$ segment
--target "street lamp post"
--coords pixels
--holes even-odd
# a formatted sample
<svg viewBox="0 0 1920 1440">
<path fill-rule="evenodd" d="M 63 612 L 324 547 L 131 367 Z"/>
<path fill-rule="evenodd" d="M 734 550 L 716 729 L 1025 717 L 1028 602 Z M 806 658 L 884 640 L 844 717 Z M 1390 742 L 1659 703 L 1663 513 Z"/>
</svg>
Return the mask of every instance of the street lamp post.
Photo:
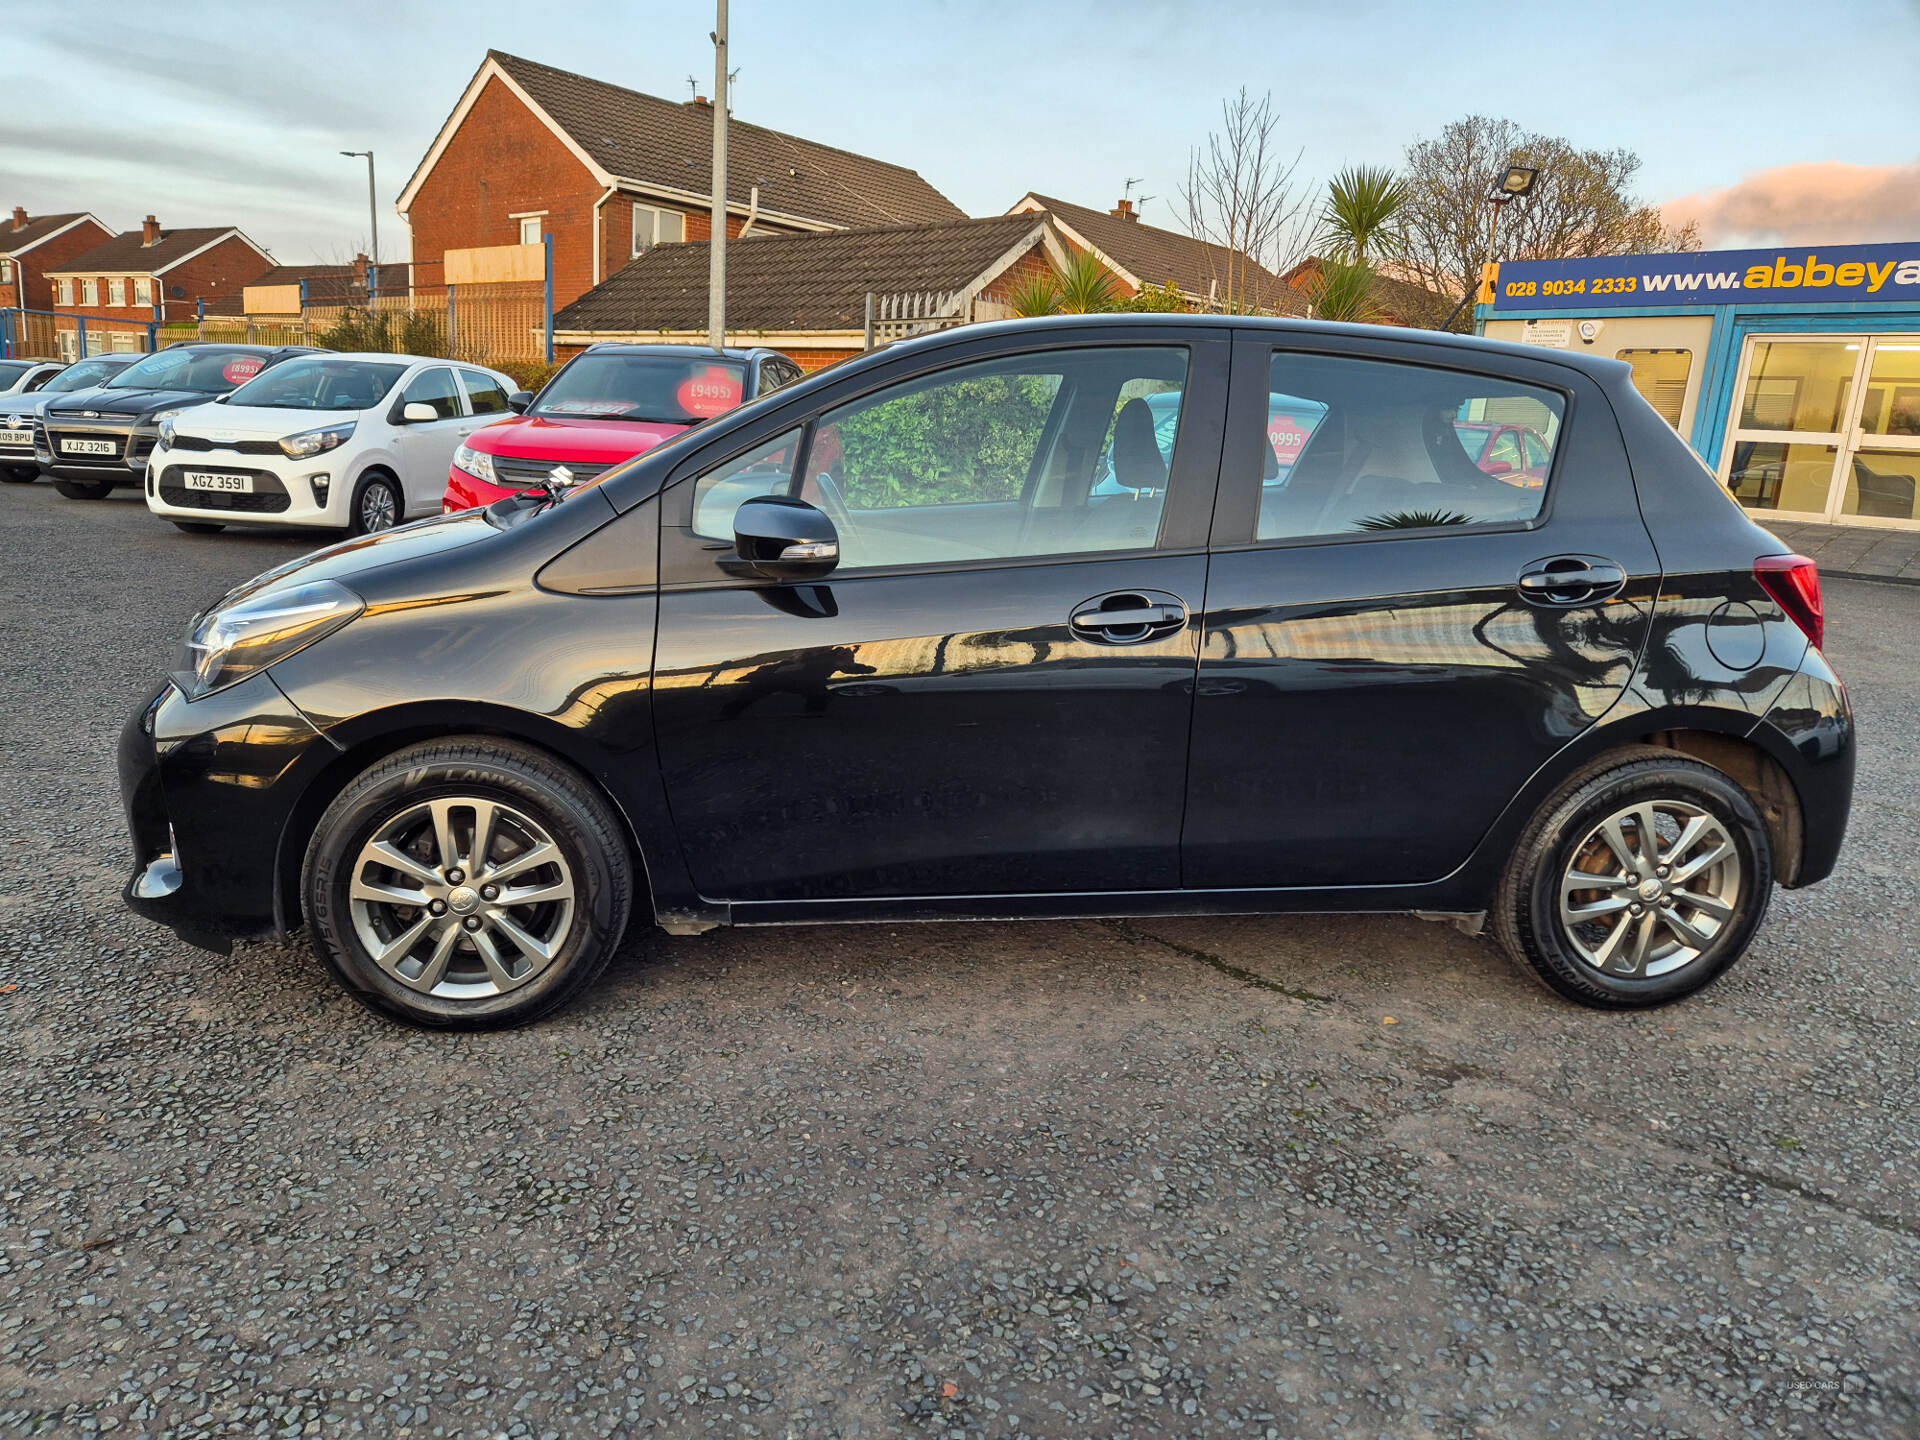
<svg viewBox="0 0 1920 1440">
<path fill-rule="evenodd" d="M 340 151 L 342 155 L 351 158 L 366 158 L 368 171 L 371 259 L 368 281 L 369 307 L 377 291 L 377 278 L 379 266 L 378 231 L 374 151 Z"/>
<path fill-rule="evenodd" d="M 728 177 L 727 136 L 728 114 L 728 0 L 716 0 L 716 26 L 712 36 L 716 54 L 716 68 L 711 172 L 712 178 L 710 237 L 709 313 L 708 328 L 710 345 L 717 350 L 724 349 L 726 329 L 725 315 L 726 231 Z"/>
<path fill-rule="evenodd" d="M 1484 276 L 1486 266 L 1494 263 L 1498 222 L 1503 206 L 1530 193 L 1541 172 L 1539 167 L 1509 166 L 1487 198 L 1492 208 L 1487 256 L 1481 272 Z M 1444 331 L 1450 331 L 1455 319 L 1471 299 L 1478 283 L 1470 281 L 1468 290 L 1440 328 Z"/>
</svg>

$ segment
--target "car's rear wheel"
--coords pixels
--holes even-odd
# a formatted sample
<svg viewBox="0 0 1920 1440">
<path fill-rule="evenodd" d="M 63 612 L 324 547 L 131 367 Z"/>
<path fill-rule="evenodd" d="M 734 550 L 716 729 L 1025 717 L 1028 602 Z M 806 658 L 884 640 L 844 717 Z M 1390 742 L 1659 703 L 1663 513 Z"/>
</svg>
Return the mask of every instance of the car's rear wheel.
<svg viewBox="0 0 1920 1440">
<path fill-rule="evenodd" d="M 413 746 L 377 764 L 350 784 L 323 815 L 306 852 L 303 897 L 316 951 L 354 998 L 385 1015 L 424 1027 L 487 1028 L 526 1023 L 563 1004 L 599 976 L 619 944 L 631 908 L 632 871 L 622 834 L 606 803 L 577 776 L 538 750 L 504 739 L 472 737 Z"/>
<path fill-rule="evenodd" d="M 109 481 L 81 481 L 61 479 L 56 481 L 56 490 L 65 498 L 79 500 L 94 500 L 103 499 L 111 493 L 113 486 Z"/>
<path fill-rule="evenodd" d="M 38 478 L 39 472 L 36 466 L 28 465 L 8 464 L 0 467 L 0 483 L 15 484 L 31 484 Z"/>
<path fill-rule="evenodd" d="M 205 535 L 221 533 L 225 528 L 224 523 L 175 520 L 171 522 L 175 527 L 185 533 Z"/>
<path fill-rule="evenodd" d="M 392 478 L 376 472 L 363 477 L 356 488 L 352 502 L 349 525 L 350 533 L 357 536 L 389 530 L 400 523 L 404 513 L 398 485 Z"/>
<path fill-rule="evenodd" d="M 1768 830 L 1751 800 L 1729 775 L 1678 753 L 1644 746 L 1586 769 L 1544 805 L 1519 843 L 1499 889 L 1491 919 L 1495 934 L 1512 957 L 1563 997 L 1600 1008 L 1640 1008 L 1673 1001 L 1708 985 L 1741 957 L 1764 917 L 1774 881 Z"/>
</svg>

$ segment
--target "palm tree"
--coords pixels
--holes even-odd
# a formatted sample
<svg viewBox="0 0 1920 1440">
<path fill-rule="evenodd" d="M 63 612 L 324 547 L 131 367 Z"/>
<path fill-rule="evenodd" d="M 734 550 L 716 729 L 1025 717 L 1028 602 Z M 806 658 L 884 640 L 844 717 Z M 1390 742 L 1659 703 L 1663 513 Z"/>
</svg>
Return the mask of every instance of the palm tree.
<svg viewBox="0 0 1920 1440">
<path fill-rule="evenodd" d="M 1346 262 L 1331 258 L 1318 261 L 1318 269 L 1303 286 L 1315 319 L 1357 323 L 1374 323 L 1382 319 L 1382 313 L 1372 298 L 1373 272 L 1365 262 Z"/>
<path fill-rule="evenodd" d="M 1389 258 L 1403 252 L 1406 244 L 1402 216 L 1410 200 L 1409 187 L 1390 169 L 1383 167 L 1353 166 L 1339 172 L 1329 184 L 1327 200 L 1322 213 L 1321 233 L 1328 250 L 1335 258 L 1364 265 L 1373 257 Z"/>
<path fill-rule="evenodd" d="M 1056 314 L 1061 310 L 1061 294 L 1059 280 L 1048 270 L 1030 275 L 1019 283 L 1008 295 L 1007 304 L 1017 317 L 1032 317 Z"/>
<path fill-rule="evenodd" d="M 1112 274 L 1091 252 L 1076 252 L 1069 264 L 1060 282 L 1060 309 L 1067 313 L 1094 313 L 1110 310 L 1118 297 L 1116 284 Z"/>
</svg>

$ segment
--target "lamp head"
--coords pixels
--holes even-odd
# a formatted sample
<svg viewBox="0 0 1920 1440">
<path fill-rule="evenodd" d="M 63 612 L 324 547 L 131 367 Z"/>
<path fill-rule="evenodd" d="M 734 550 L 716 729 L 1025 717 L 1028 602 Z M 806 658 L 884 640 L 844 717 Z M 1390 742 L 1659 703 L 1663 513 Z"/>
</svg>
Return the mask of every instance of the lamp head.
<svg viewBox="0 0 1920 1440">
<path fill-rule="evenodd" d="M 1510 199 L 1524 197 L 1534 186 L 1540 173 L 1539 167 L 1519 166 L 1510 166 L 1496 185 L 1497 198 Z"/>
</svg>

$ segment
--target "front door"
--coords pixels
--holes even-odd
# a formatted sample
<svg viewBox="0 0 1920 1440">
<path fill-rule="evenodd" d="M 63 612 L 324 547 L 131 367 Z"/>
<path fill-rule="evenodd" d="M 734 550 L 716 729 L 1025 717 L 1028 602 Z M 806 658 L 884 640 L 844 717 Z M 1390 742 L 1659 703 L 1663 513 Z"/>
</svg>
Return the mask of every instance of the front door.
<svg viewBox="0 0 1920 1440">
<path fill-rule="evenodd" d="M 393 409 L 397 415 L 407 404 L 424 403 L 434 408 L 436 419 L 407 423 L 396 432 L 394 447 L 401 461 L 402 504 L 406 515 L 437 511 L 445 491 L 454 454 L 466 436 L 482 422 L 468 414 L 461 397 L 461 388 L 451 367 L 435 366 L 421 370 L 407 383 Z"/>
<path fill-rule="evenodd" d="M 817 414 L 671 489 L 665 498 L 654 700 L 660 754 L 672 816 L 698 889 L 708 898 L 738 902 L 1174 889 L 1205 566 L 1204 540 L 1224 416 L 1226 343 L 1162 330 L 1155 342 L 1005 353 L 917 372 Z M 748 494 L 793 494 L 822 508 L 840 533 L 840 568 L 820 583 L 772 583 L 727 575 L 732 512 Z"/>
<path fill-rule="evenodd" d="M 1511 373 L 1529 369 L 1537 383 L 1414 362 L 1428 347 L 1323 341 L 1334 353 L 1311 354 L 1247 340 L 1238 343 L 1196 707 L 1183 873 L 1189 888 L 1299 887 L 1414 884 L 1438 879 L 1457 867 L 1535 770 L 1608 707 L 1628 682 L 1647 631 L 1659 564 L 1639 515 L 1618 428 L 1598 387 L 1566 367 L 1502 362 Z M 1310 433 L 1289 465 L 1275 461 L 1269 417 L 1280 411 Z M 1517 469 L 1489 456 L 1489 437 L 1512 431 L 1546 463 Z"/>
</svg>

